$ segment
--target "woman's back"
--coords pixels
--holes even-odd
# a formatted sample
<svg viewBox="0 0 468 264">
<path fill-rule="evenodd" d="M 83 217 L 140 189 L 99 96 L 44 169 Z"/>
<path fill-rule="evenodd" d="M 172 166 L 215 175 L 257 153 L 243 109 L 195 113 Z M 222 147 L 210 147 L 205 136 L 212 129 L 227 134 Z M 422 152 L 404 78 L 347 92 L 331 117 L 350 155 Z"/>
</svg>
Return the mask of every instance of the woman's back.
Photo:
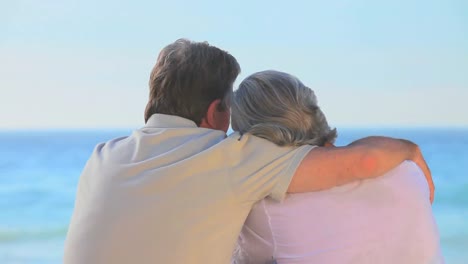
<svg viewBox="0 0 468 264">
<path fill-rule="evenodd" d="M 432 213 L 427 183 L 421 170 L 413 162 L 405 162 L 382 177 L 349 184 L 329 190 L 319 192 L 289 195 L 282 204 L 266 199 L 255 205 L 245 223 L 240 237 L 241 257 L 243 263 L 267 263 L 274 258 L 280 263 L 439 263 L 443 262 L 440 251 L 438 231 Z"/>
</svg>

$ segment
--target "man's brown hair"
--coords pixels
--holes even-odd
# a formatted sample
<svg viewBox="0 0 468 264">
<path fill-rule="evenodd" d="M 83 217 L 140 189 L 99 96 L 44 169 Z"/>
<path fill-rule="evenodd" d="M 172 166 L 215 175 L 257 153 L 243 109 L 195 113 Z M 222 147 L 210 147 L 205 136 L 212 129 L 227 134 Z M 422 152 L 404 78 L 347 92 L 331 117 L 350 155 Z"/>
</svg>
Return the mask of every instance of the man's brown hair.
<svg viewBox="0 0 468 264">
<path fill-rule="evenodd" d="M 145 112 L 145 123 L 155 113 L 180 116 L 192 120 L 199 126 L 208 109 L 209 105 L 216 99 L 221 99 L 225 108 L 226 102 L 232 91 L 232 87 L 235 80 L 240 72 L 240 66 L 234 57 L 227 52 L 210 45 L 206 42 L 193 42 L 186 39 L 180 39 L 163 48 L 151 73 L 149 84 L 150 90 L 149 100 Z"/>
</svg>

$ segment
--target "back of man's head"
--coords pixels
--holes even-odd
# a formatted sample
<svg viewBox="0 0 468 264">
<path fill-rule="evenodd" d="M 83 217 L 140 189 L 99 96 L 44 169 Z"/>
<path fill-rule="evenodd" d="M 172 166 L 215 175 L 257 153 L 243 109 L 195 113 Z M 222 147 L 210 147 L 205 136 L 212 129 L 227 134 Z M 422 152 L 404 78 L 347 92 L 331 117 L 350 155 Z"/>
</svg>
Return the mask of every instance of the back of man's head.
<svg viewBox="0 0 468 264">
<path fill-rule="evenodd" d="M 214 100 L 221 99 L 223 103 L 222 106 L 227 107 L 227 100 L 232 92 L 233 83 L 240 72 L 240 66 L 234 57 L 225 51 L 210 45 L 206 42 L 194 42 L 184 39 L 180 39 L 163 48 L 151 73 L 149 84 L 150 90 L 149 100 L 145 112 L 145 122 L 155 113 L 180 116 L 191 120 L 199 125 L 206 114 L 209 106 Z"/>
</svg>

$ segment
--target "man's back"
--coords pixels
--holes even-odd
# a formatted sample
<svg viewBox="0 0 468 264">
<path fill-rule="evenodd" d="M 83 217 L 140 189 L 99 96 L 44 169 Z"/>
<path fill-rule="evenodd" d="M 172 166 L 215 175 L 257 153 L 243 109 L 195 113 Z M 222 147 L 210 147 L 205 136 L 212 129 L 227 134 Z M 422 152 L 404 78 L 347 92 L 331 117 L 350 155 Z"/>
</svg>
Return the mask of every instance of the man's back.
<svg viewBox="0 0 468 264">
<path fill-rule="evenodd" d="M 255 205 L 244 226 L 241 237 L 242 256 L 246 263 L 262 263 L 275 258 L 281 263 L 442 263 L 437 228 L 432 214 L 427 184 L 419 168 L 413 162 L 405 162 L 382 177 L 349 184 L 329 190 L 319 192 L 289 195 L 283 203 L 279 204 L 266 199 Z"/>
<path fill-rule="evenodd" d="M 310 148 L 279 148 L 267 141 L 246 136 L 241 140 L 237 137 L 226 138 L 222 131 L 199 128 L 191 121 L 176 116 L 154 115 L 148 122 L 147 127 L 136 131 L 129 137 L 117 139 L 98 146 L 83 171 L 78 188 L 75 208 L 66 241 L 64 263 L 113 263 L 228 263 L 243 222 L 254 202 L 270 195 L 274 197 L 284 195 L 295 167 Z M 263 148 L 268 154 L 259 155 Z"/>
</svg>

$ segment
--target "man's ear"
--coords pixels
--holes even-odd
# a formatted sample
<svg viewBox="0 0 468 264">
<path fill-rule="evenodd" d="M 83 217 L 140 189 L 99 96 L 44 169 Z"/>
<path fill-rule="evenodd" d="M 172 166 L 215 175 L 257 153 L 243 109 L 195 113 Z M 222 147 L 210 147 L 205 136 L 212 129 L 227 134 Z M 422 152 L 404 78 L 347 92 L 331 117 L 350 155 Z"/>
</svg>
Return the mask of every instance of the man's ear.
<svg viewBox="0 0 468 264">
<path fill-rule="evenodd" d="M 226 132 L 229 126 L 229 111 L 227 110 L 222 111 L 221 109 L 223 109 L 221 99 L 215 99 L 209 106 L 205 116 L 202 120 L 199 127 L 214 129 L 218 130 L 222 130 Z"/>
</svg>

